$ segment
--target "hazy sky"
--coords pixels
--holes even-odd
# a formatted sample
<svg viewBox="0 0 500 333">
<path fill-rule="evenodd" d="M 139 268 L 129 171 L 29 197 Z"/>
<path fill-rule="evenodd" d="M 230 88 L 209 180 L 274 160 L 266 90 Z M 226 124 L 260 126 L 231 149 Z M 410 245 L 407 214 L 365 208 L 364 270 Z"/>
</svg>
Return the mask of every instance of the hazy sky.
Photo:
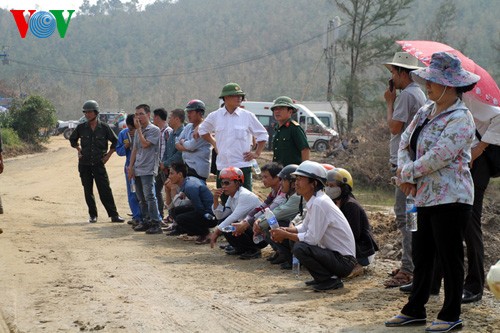
<svg viewBox="0 0 500 333">
<path fill-rule="evenodd" d="M 41 10 L 60 9 L 73 9 L 78 10 L 83 0 L 0 0 L 0 8 L 11 9 L 37 9 Z M 152 3 L 156 0 L 138 0 L 143 6 L 150 3 Z M 96 0 L 89 0 L 92 4 L 96 2 Z M 127 1 L 122 1 L 123 2 L 129 2 Z"/>
</svg>

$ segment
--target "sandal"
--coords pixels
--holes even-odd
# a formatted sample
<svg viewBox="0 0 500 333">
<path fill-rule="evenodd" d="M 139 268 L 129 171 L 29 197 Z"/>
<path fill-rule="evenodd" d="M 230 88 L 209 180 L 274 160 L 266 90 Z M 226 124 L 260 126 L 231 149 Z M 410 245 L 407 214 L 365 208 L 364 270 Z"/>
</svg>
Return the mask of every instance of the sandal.
<svg viewBox="0 0 500 333">
<path fill-rule="evenodd" d="M 388 275 L 393 277 L 397 275 L 397 274 L 400 270 L 400 268 L 396 268 L 394 269 L 389 273 L 388 274 Z"/>
<path fill-rule="evenodd" d="M 348 278 L 352 278 L 357 277 L 363 275 L 364 275 L 365 272 L 364 267 L 359 264 L 356 264 L 354 268 L 351 273 L 346 277 Z"/>
<path fill-rule="evenodd" d="M 389 320 L 385 322 L 385 326 L 388 327 L 398 327 L 408 325 L 422 325 L 426 323 L 426 318 L 417 318 L 400 314 L 393 317 Z"/>
<path fill-rule="evenodd" d="M 463 322 L 460 318 L 458 321 L 452 322 L 443 321 L 437 320 L 439 321 L 433 321 L 431 325 L 424 330 L 427 332 L 448 332 L 454 329 L 460 328 L 463 326 Z"/>
<path fill-rule="evenodd" d="M 413 279 L 413 275 L 410 273 L 405 272 L 401 270 L 399 270 L 397 274 L 388 280 L 387 280 L 383 283 L 386 288 L 390 288 L 399 287 L 411 283 Z"/>
<path fill-rule="evenodd" d="M 200 236 L 195 240 L 195 244 L 198 245 L 202 245 L 211 243 L 210 242 L 210 236 L 209 238 L 207 234 L 206 236 Z"/>
</svg>

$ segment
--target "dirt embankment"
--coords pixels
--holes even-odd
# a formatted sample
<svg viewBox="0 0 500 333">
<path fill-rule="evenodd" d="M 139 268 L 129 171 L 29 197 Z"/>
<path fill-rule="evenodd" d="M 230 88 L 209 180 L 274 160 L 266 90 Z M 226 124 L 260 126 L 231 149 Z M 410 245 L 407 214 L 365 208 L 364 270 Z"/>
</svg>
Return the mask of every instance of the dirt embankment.
<svg viewBox="0 0 500 333">
<path fill-rule="evenodd" d="M 392 253 L 382 251 L 366 275 L 345 282 L 345 288 L 330 293 L 316 293 L 302 283 L 310 278 L 305 271 L 297 278 L 262 259 L 244 261 L 226 255 L 221 251 L 163 235 L 147 235 L 133 232 L 127 224 L 111 224 L 100 204 L 98 224 L 89 224 L 81 186 L 76 167 L 76 153 L 63 138 L 54 137 L 47 152 L 7 159 L 4 174 L 0 175 L 0 191 L 6 213 L 0 216 L 0 227 L 5 231 L 0 236 L 0 332 L 67 332 L 90 331 L 115 332 L 387 332 L 382 322 L 398 312 L 407 298 L 396 289 L 383 289 L 382 283 L 390 270 L 397 265 L 397 237 L 389 216 L 378 212 L 371 218 L 380 245 L 393 244 Z M 482 302 L 463 306 L 464 332 L 500 332 L 500 307 L 487 290 Z M 123 171 L 123 159 L 113 155 L 107 167 L 118 208 L 122 216 L 128 212 Z M 429 320 L 434 320 L 442 300 L 442 294 L 429 300 Z M 487 247 L 498 246 L 498 236 L 486 237 Z M 408 328 L 404 332 L 421 332 L 424 328 Z"/>
</svg>

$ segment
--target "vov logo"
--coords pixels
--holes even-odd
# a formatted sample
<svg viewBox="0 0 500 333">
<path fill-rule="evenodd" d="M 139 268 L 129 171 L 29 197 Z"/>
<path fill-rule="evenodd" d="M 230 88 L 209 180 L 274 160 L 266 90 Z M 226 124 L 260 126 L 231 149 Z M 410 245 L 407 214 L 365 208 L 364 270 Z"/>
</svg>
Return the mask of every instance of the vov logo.
<svg viewBox="0 0 500 333">
<path fill-rule="evenodd" d="M 29 12 L 29 16 L 26 21 L 24 14 L 25 10 L 10 10 L 16 23 L 20 36 L 24 39 L 29 29 L 34 36 L 38 38 L 47 38 L 51 36 L 57 27 L 60 37 L 64 38 L 68 28 L 72 15 L 76 10 L 67 10 L 69 14 L 67 20 L 64 19 L 63 13 L 65 10 L 49 10 L 49 12 L 45 11 L 27 10 Z"/>
</svg>

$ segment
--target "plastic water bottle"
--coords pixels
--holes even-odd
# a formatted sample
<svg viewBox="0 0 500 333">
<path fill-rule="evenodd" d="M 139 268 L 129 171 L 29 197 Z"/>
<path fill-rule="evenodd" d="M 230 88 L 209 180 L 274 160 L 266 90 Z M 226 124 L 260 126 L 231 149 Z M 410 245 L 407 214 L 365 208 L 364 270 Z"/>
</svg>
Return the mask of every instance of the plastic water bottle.
<svg viewBox="0 0 500 333">
<path fill-rule="evenodd" d="M 417 208 L 414 201 L 414 199 L 411 195 L 406 198 L 406 229 L 409 231 L 417 231 Z"/>
<path fill-rule="evenodd" d="M 204 216 L 205 219 L 209 221 L 215 221 L 216 219 L 217 218 L 213 215 L 209 213 L 205 213 Z"/>
<path fill-rule="evenodd" d="M 299 277 L 300 273 L 300 263 L 298 259 L 294 255 L 292 258 L 292 273 L 297 277 Z"/>
<path fill-rule="evenodd" d="M 222 228 L 222 232 L 229 233 L 231 233 L 235 231 L 236 229 L 236 227 L 232 225 L 227 225 L 229 226 L 226 226 Z"/>
<path fill-rule="evenodd" d="M 264 212 L 264 215 L 271 229 L 277 229 L 279 226 L 278 222 L 273 212 L 268 208 L 266 208 Z"/>
<path fill-rule="evenodd" d="M 135 193 L 136 191 L 136 187 L 135 180 L 133 177 L 130 181 L 130 189 L 131 193 Z"/>
<path fill-rule="evenodd" d="M 265 238 L 263 234 L 261 233 L 257 234 L 256 233 L 253 237 L 253 241 L 255 244 L 259 244 L 261 242 L 265 240 Z"/>
<path fill-rule="evenodd" d="M 256 175 L 257 175 L 261 174 L 261 170 L 259 165 L 256 159 L 253 159 L 251 162 L 251 164 L 253 168 Z"/>
</svg>

